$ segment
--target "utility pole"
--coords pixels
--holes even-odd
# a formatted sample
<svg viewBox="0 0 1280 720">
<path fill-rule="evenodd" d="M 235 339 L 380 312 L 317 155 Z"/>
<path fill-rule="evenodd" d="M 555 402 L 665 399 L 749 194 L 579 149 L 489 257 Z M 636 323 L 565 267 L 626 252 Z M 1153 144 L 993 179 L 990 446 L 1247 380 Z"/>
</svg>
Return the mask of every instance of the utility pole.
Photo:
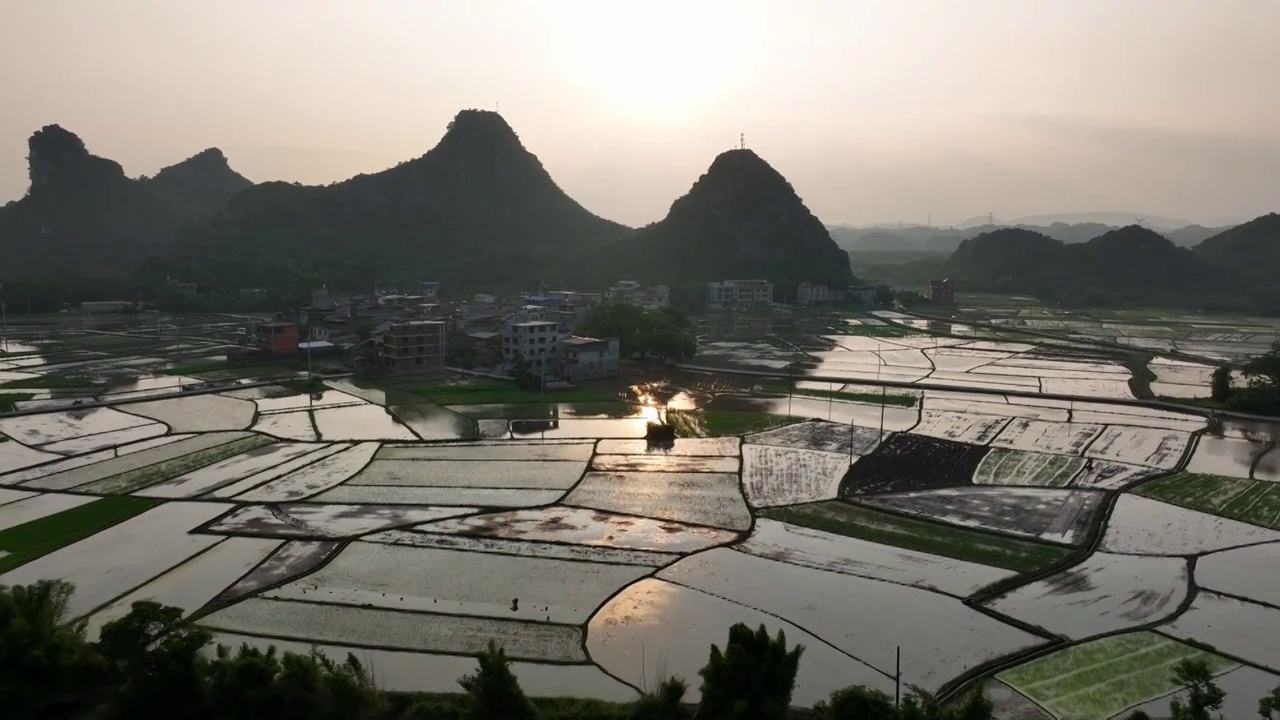
<svg viewBox="0 0 1280 720">
<path fill-rule="evenodd" d="M 880 414 L 879 437 L 878 442 L 883 442 L 884 432 L 885 400 L 886 402 L 886 389 L 884 385 L 880 383 L 880 375 L 883 362 L 882 357 L 880 362 L 877 366 L 877 383 L 880 384 L 882 391 L 882 399 L 880 407 Z M 877 340 L 877 352 L 881 344 Z"/>
<path fill-rule="evenodd" d="M 901 648 L 899 644 L 896 653 L 895 686 L 895 709 L 899 707 L 900 697 L 901 673 Z"/>
<path fill-rule="evenodd" d="M 791 377 L 791 364 L 787 362 L 787 418 L 790 418 L 791 414 L 791 396 L 795 391 L 796 384 L 795 379 Z"/>
<path fill-rule="evenodd" d="M 4 351 L 8 353 L 8 341 L 7 318 L 7 310 L 5 301 L 0 300 L 0 324 L 2 322 L 4 338 Z"/>
</svg>

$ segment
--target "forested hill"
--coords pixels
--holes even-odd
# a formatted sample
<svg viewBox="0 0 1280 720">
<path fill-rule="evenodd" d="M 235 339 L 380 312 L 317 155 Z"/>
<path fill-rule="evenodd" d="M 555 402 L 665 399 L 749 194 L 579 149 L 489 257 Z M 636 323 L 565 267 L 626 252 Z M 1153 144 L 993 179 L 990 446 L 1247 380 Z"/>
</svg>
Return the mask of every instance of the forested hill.
<svg viewBox="0 0 1280 720">
<path fill-rule="evenodd" d="M 962 229 L 925 226 L 885 226 L 855 227 L 838 225 L 830 227 L 831 235 L 841 247 L 853 253 L 883 253 L 887 252 L 951 254 L 963 240 L 1006 228 L 1032 231 L 1069 244 L 1086 242 L 1121 227 L 1092 222 L 1065 223 L 1054 222 L 1048 225 L 1017 225 L 979 224 Z M 1181 247 L 1192 247 L 1209 237 L 1229 229 L 1225 227 L 1209 228 L 1198 225 L 1190 225 L 1174 230 L 1156 229 L 1159 233 Z"/>
<path fill-rule="evenodd" d="M 608 249 L 610 266 L 629 277 L 678 285 L 732 278 L 765 278 L 776 284 L 776 297 L 788 297 L 800 282 L 824 283 L 834 288 L 848 287 L 853 281 L 847 254 L 836 245 L 824 225 L 810 212 L 787 180 L 752 150 L 738 149 L 720 154 L 686 194 L 674 202 L 665 218 L 639 230 L 635 238 Z"/>
<path fill-rule="evenodd" d="M 252 184 L 230 168 L 223 153 L 213 148 L 163 170 L 153 178 L 129 179 L 117 162 L 90 154 L 80 137 L 54 124 L 35 132 L 28 140 L 29 190 L 23 198 L 0 208 L 0 280 L 51 280 L 70 283 L 90 278 L 122 280 L 175 239 L 179 227 L 221 211 L 232 195 Z"/>
<path fill-rule="evenodd" d="M 190 213 L 199 216 L 213 215 L 223 210 L 232 196 L 254 184 L 232 169 L 222 151 L 216 148 L 209 148 L 177 164 L 163 168 L 150 179 L 142 178 L 144 187 Z"/>
<path fill-rule="evenodd" d="M 1264 282 L 1277 283 L 1277 270 L 1280 266 L 1280 214 L 1272 213 L 1227 230 L 1203 241 L 1195 249 L 1198 254 L 1220 265 Z"/>
<path fill-rule="evenodd" d="M 328 282 L 340 288 L 388 277 L 446 280 L 453 289 L 508 289 L 573 281 L 562 272 L 583 250 L 631 236 L 634 230 L 593 215 L 564 193 L 500 115 L 491 111 L 465 110 L 457 115 L 438 144 L 422 156 L 378 173 L 358 176 L 330 186 L 304 186 L 280 182 L 259 184 L 233 197 L 222 217 L 186 230 L 170 254 L 148 265 L 149 276 L 173 275 L 198 282 L 203 287 L 279 287 L 281 282 L 310 283 Z"/>
<path fill-rule="evenodd" d="M 169 201 L 146 189 L 143 183 L 128 178 L 117 162 L 91 155 L 79 137 L 55 124 L 33 133 L 28 142 L 30 188 L 25 196 L 0 208 L 0 280 L 57 275 L 64 276 L 117 274 L 129 271 L 161 245 L 171 240 L 175 229 L 186 219 L 184 212 Z"/>
<path fill-rule="evenodd" d="M 1118 302 L 1140 302 L 1177 306 L 1212 307 L 1222 304 L 1243 305 L 1275 294 L 1245 281 L 1236 273 L 1187 249 L 1178 247 L 1157 232 L 1135 225 L 1114 230 L 1084 243 L 1066 244 L 1032 231 L 1008 228 L 986 233 L 964 241 L 944 265 L 944 271 L 969 290 L 1029 294 L 1077 303 L 1111 304 Z"/>
</svg>

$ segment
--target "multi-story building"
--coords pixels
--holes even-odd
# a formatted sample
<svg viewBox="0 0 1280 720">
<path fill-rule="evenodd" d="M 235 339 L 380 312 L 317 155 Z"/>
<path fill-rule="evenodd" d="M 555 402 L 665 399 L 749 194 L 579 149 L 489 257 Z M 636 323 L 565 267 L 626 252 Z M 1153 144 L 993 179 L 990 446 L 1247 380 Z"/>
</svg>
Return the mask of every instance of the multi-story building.
<svg viewBox="0 0 1280 720">
<path fill-rule="evenodd" d="M 848 292 L 844 290 L 832 288 L 821 284 L 801 283 L 797 289 L 797 304 L 802 306 L 843 303 L 849 295 L 853 288 Z"/>
<path fill-rule="evenodd" d="M 298 353 L 300 339 L 300 328 L 297 323 L 289 322 L 267 322 L 256 326 L 256 343 L 259 350 L 275 356 L 290 356 Z"/>
<path fill-rule="evenodd" d="M 954 305 L 954 286 L 951 280 L 948 278 L 939 280 L 935 279 L 930 281 L 931 299 L 933 304 L 940 305 Z"/>
<path fill-rule="evenodd" d="M 830 293 L 828 287 L 822 284 L 813 284 L 805 282 L 799 285 L 797 289 L 797 304 L 803 306 L 825 303 L 829 300 Z"/>
<path fill-rule="evenodd" d="M 873 287 L 862 285 L 864 286 L 851 286 L 848 291 L 848 295 L 851 300 L 866 305 L 874 305 L 877 301 L 879 296 L 877 290 Z"/>
<path fill-rule="evenodd" d="M 443 370 L 445 366 L 446 350 L 446 323 L 442 321 L 428 320 L 393 321 L 374 343 L 381 364 L 396 373 L 423 373 Z"/>
<path fill-rule="evenodd" d="M 562 340 L 563 349 L 561 367 L 561 373 L 569 380 L 582 380 L 600 378 L 616 375 L 619 367 L 620 351 L 620 342 L 618 338 L 606 338 L 602 339 L 573 336 L 568 336 Z"/>
<path fill-rule="evenodd" d="M 707 298 L 708 305 L 714 308 L 737 307 L 766 307 L 773 303 L 773 286 L 769 281 L 761 279 L 745 279 L 741 280 L 729 280 L 708 283 Z"/>
<path fill-rule="evenodd" d="M 557 370 L 561 353 L 561 339 L 568 335 L 563 325 L 558 322 L 543 320 L 528 320 L 507 323 L 503 331 L 503 360 L 509 369 L 513 367 L 519 356 L 525 360 L 528 370 L 536 375 L 554 374 Z"/>
<path fill-rule="evenodd" d="M 604 298 L 611 303 L 622 303 L 634 305 L 650 310 L 670 306 L 670 288 L 665 285 L 643 286 L 637 281 L 624 280 L 616 283 L 604 292 Z"/>
</svg>

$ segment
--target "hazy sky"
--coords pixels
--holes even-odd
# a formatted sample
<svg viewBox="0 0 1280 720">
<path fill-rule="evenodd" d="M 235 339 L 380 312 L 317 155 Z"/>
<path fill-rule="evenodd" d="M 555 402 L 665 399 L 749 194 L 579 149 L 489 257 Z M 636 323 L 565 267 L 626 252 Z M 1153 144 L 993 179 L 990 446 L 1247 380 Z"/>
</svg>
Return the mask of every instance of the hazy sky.
<svg viewBox="0 0 1280 720">
<path fill-rule="evenodd" d="M 18 198 L 26 189 L 26 138 L 40 126 L 56 122 L 80 135 L 93 153 L 118 160 L 131 175 L 150 174 L 210 146 L 221 147 L 237 170 L 251 179 L 323 183 L 387 167 L 430 150 L 459 108 L 499 108 L 564 190 L 599 215 L 637 226 L 657 219 L 743 131 L 748 145 L 785 174 L 810 208 L 826 223 L 892 221 L 952 223 L 992 211 L 1000 218 L 1055 212 L 1117 210 L 1216 223 L 1280 209 L 1280 0 L 645 0 L 0 0 L 0 200 Z"/>
</svg>

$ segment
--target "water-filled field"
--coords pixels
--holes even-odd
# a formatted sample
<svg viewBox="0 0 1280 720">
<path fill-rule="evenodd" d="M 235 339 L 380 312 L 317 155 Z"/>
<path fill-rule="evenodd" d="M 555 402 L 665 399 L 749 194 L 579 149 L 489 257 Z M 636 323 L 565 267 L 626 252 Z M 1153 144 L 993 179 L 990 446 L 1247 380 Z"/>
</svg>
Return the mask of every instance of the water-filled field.
<svg viewBox="0 0 1280 720">
<path fill-rule="evenodd" d="M 854 338 L 821 362 L 850 376 L 850 396 L 714 397 L 705 407 L 724 414 L 769 414 L 770 423 L 720 437 L 683 437 L 667 448 L 652 446 L 641 437 L 653 410 L 624 404 L 437 407 L 347 384 L 312 395 L 248 388 L 134 397 L 101 409 L 56 408 L 0 421 L 0 584 L 60 576 L 78 585 L 70 610 L 94 631 L 142 598 L 173 605 L 226 641 L 356 653 L 394 690 L 449 691 L 439 678 L 468 670 L 467 657 L 493 638 L 504 645 L 529 693 L 628 699 L 662 671 L 694 681 L 711 642 L 722 643 L 733 622 L 761 623 L 806 646 L 794 700 L 807 706 L 854 682 L 892 692 L 898 647 L 903 681 L 939 693 L 980 685 L 1006 708 L 1031 708 L 1043 718 L 1107 717 L 1168 699 L 1168 664 L 1185 657 L 1205 658 L 1224 685 L 1248 691 L 1280 683 L 1278 644 L 1261 629 L 1280 625 L 1280 485 L 1275 480 L 1275 427 L 1215 424 L 1199 414 L 1108 403 L 1129 372 L 1097 360 L 1065 361 L 1002 340 L 876 345 L 880 338 Z M 910 394 L 911 404 L 876 405 L 854 385 L 874 363 L 956 384 Z M 1104 382 L 1090 400 L 1039 398 L 1005 389 Z M 752 348 L 720 346 L 721 355 L 741 361 Z"/>
</svg>

